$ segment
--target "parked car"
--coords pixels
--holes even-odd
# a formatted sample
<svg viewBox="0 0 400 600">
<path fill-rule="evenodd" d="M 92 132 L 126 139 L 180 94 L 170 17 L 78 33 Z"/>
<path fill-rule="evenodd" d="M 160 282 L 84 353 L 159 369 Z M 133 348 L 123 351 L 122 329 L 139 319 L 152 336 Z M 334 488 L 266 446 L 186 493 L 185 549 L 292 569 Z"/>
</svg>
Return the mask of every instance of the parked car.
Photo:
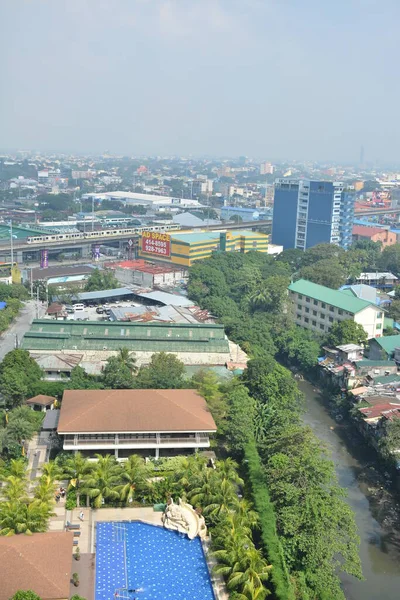
<svg viewBox="0 0 400 600">
<path fill-rule="evenodd" d="M 85 309 L 85 305 L 82 303 L 77 303 L 79 304 L 74 304 L 74 310 L 77 311 L 83 311 Z"/>
<path fill-rule="evenodd" d="M 104 310 L 102 306 L 98 306 L 96 309 L 96 313 L 99 314 L 103 314 L 104 312 Z"/>
<path fill-rule="evenodd" d="M 74 308 L 72 306 L 68 305 L 65 308 L 66 312 L 70 314 L 73 314 L 74 312 Z"/>
</svg>

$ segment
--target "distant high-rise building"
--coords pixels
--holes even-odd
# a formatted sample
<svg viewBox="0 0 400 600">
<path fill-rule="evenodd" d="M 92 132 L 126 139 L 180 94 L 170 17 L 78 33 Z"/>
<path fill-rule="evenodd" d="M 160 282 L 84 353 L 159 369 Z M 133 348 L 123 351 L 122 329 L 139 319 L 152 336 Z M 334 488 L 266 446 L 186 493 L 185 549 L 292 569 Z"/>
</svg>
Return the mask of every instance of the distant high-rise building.
<svg viewBox="0 0 400 600">
<path fill-rule="evenodd" d="M 284 249 L 291 248 L 306 249 L 321 243 L 334 243 L 346 249 L 352 244 L 352 231 L 354 216 L 354 207 L 355 195 L 353 190 L 346 189 L 343 183 L 335 182 L 302 180 L 284 179 L 277 179 L 275 185 L 272 233 L 272 244 L 283 245 Z"/>
<path fill-rule="evenodd" d="M 269 162 L 262 162 L 260 166 L 260 175 L 271 174 L 273 174 L 274 170 L 274 166 Z"/>
</svg>

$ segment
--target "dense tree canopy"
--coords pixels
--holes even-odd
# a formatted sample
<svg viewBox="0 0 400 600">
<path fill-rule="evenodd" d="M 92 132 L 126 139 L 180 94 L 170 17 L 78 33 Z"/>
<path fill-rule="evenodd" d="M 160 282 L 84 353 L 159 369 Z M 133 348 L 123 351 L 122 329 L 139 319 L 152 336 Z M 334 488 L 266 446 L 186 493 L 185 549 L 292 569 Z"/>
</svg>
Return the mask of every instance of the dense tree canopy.
<svg viewBox="0 0 400 600">
<path fill-rule="evenodd" d="M 85 291 L 89 292 L 92 291 L 96 291 L 114 289 L 120 287 L 119 281 L 115 278 L 113 271 L 109 270 L 102 270 L 95 268 L 87 280 L 85 287 Z"/>
<path fill-rule="evenodd" d="M 346 320 L 335 322 L 330 329 L 328 336 L 328 343 L 332 346 L 336 346 L 349 343 L 358 344 L 367 343 L 367 335 L 362 325 L 350 319 L 346 319 Z"/>
<path fill-rule="evenodd" d="M 183 376 L 185 371 L 185 366 L 175 355 L 162 352 L 152 355 L 151 360 L 148 366 L 140 368 L 136 380 L 136 387 L 140 388 L 173 389 L 182 388 L 184 384 Z"/>
</svg>

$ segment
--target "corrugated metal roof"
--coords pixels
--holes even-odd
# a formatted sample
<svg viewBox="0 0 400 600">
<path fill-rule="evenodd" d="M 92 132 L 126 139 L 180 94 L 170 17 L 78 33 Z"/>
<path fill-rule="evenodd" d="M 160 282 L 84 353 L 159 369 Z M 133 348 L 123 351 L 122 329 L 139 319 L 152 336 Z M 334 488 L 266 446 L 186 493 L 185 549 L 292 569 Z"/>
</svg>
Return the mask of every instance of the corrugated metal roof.
<svg viewBox="0 0 400 600">
<path fill-rule="evenodd" d="M 160 302 L 165 305 L 178 306 L 193 306 L 194 302 L 183 296 L 157 291 L 152 292 L 136 294 L 139 296 L 146 299 L 155 301 Z"/>
<path fill-rule="evenodd" d="M 87 292 L 80 293 L 77 295 L 77 299 L 85 301 L 86 300 L 93 300 L 110 298 L 115 297 L 120 297 L 128 295 L 133 295 L 132 289 L 126 288 L 114 288 L 116 289 L 103 290 L 99 291 Z"/>
<path fill-rule="evenodd" d="M 341 291 L 331 289 L 327 287 L 302 279 L 290 284 L 288 289 L 296 293 L 298 293 L 320 301 L 346 311 L 352 314 L 355 314 L 370 306 L 374 306 L 377 308 L 373 303 L 349 295 Z"/>
<path fill-rule="evenodd" d="M 384 349 L 386 353 L 390 354 L 393 353 L 396 347 L 400 347 L 400 335 L 391 335 L 393 336 L 388 336 L 371 339 L 369 343 L 377 343 L 380 347 Z"/>
</svg>

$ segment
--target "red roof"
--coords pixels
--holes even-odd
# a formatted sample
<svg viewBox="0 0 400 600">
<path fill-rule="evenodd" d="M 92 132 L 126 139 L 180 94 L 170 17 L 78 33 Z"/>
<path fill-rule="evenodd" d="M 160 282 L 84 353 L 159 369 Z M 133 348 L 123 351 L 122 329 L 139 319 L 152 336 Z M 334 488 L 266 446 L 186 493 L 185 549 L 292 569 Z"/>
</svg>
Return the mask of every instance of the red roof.
<svg viewBox="0 0 400 600">
<path fill-rule="evenodd" d="M 386 231 L 384 229 L 376 227 L 372 227 L 359 225 L 354 225 L 352 231 L 353 235 L 359 235 L 367 237 L 372 237 L 372 236 L 382 232 L 382 231 Z"/>
<path fill-rule="evenodd" d="M 108 263 L 104 266 L 108 266 L 114 268 L 118 267 L 121 268 L 144 272 L 154 274 L 168 273 L 178 271 L 177 267 L 173 267 L 165 265 L 155 265 L 139 259 L 140 260 L 130 261 L 131 260 Z"/>
<path fill-rule="evenodd" d="M 388 402 L 380 404 L 359 409 L 366 419 L 372 419 L 380 417 L 384 417 L 389 419 L 396 418 L 400 418 L 400 403 L 395 403 Z"/>
</svg>

